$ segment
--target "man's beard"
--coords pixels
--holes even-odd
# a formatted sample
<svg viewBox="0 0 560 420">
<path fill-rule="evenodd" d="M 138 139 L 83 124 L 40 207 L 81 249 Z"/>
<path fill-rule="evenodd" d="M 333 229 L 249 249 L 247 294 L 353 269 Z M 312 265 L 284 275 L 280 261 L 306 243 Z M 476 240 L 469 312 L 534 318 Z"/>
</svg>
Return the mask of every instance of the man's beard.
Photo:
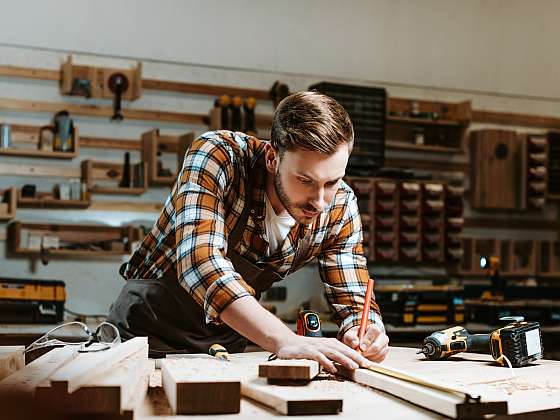
<svg viewBox="0 0 560 420">
<path fill-rule="evenodd" d="M 275 191 L 280 201 L 291 217 L 295 219 L 299 223 L 309 223 L 314 218 L 300 214 L 299 217 L 296 211 L 297 209 L 304 210 L 311 212 L 319 212 L 310 204 L 295 204 L 291 202 L 286 193 L 283 187 L 279 171 L 274 174 L 274 185 Z"/>
</svg>

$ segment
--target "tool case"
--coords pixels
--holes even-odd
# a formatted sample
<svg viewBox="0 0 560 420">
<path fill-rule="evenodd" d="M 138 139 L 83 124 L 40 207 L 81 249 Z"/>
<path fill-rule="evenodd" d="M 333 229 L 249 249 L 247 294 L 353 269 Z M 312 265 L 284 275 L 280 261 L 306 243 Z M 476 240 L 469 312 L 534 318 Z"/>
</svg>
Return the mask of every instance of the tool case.
<svg viewBox="0 0 560 420">
<path fill-rule="evenodd" d="M 52 280 L 36 280 L 5 278 L 0 278 L 0 322 L 5 323 L 57 323 L 63 320 L 64 307 L 66 298 L 65 285 L 64 281 Z"/>
</svg>

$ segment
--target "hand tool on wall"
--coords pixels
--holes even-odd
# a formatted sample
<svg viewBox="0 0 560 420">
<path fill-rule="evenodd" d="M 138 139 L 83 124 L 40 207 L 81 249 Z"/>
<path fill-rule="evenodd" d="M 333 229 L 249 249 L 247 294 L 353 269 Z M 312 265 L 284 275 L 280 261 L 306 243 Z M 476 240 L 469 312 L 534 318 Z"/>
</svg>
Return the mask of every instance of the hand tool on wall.
<svg viewBox="0 0 560 420">
<path fill-rule="evenodd" d="M 273 103 L 274 110 L 282 100 L 286 97 L 290 95 L 289 87 L 286 84 L 279 81 L 276 81 L 272 86 L 269 92 L 269 96 Z"/>
<path fill-rule="evenodd" d="M 112 120 L 122 121 L 124 117 L 121 112 L 122 96 L 127 90 L 129 86 L 129 81 L 127 77 L 123 74 L 117 72 L 112 74 L 108 79 L 108 85 L 111 92 L 115 94 L 113 105 L 113 113 Z"/>
<path fill-rule="evenodd" d="M 243 102 L 241 97 L 235 96 L 232 100 L 230 105 L 231 113 L 231 125 L 233 131 L 242 131 L 242 113 L 241 109 Z"/>
<path fill-rule="evenodd" d="M 543 357 L 541 332 L 539 322 L 525 322 L 523 317 L 501 317 L 501 321 L 510 322 L 505 326 L 497 329 L 488 334 L 470 334 L 462 325 L 435 332 L 424 339 L 422 348 L 417 354 L 423 353 L 428 360 L 441 360 L 462 352 L 489 354 L 502 366 L 507 366 L 509 361 L 512 367 L 521 367 Z"/>
<path fill-rule="evenodd" d="M 53 142 L 53 150 L 67 152 L 71 151 L 75 148 L 73 143 L 74 130 L 73 121 L 68 111 L 64 110 L 59 112 L 55 114 L 53 119 L 54 123 L 54 132 L 55 134 Z"/>
<path fill-rule="evenodd" d="M 84 96 L 87 98 L 91 98 L 92 94 L 92 88 L 91 81 L 87 79 L 77 78 L 73 78 L 71 90 L 69 94 L 71 95 Z"/>
<path fill-rule="evenodd" d="M 131 172 L 130 157 L 130 153 L 126 152 L 124 156 L 124 162 L 122 176 L 119 186 L 120 187 L 126 188 L 131 187 Z"/>
<path fill-rule="evenodd" d="M 220 125 L 219 129 L 226 130 L 231 130 L 232 126 L 232 119 L 231 110 L 230 106 L 232 101 L 229 95 L 223 94 L 216 100 L 214 104 L 216 108 L 220 108 Z"/>
<path fill-rule="evenodd" d="M 257 136 L 257 133 L 255 119 L 255 108 L 257 103 L 255 98 L 250 97 L 245 100 L 243 108 L 244 108 L 244 128 L 243 132 L 249 135 Z"/>
</svg>

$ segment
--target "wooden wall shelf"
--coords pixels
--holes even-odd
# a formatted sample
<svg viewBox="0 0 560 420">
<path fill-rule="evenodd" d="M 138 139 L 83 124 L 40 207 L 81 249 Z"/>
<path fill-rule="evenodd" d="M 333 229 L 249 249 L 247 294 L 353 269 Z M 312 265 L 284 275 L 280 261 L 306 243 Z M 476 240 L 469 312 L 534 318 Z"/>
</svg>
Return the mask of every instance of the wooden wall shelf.
<svg viewBox="0 0 560 420">
<path fill-rule="evenodd" d="M 468 124 L 468 123 L 462 121 L 452 120 L 438 119 L 434 119 L 402 117 L 392 116 L 390 115 L 385 118 L 388 122 L 416 125 L 424 125 L 447 126 L 456 127 Z"/>
<path fill-rule="evenodd" d="M 122 94 L 122 99 L 131 101 L 137 99 L 141 96 L 142 72 L 142 63 L 138 62 L 136 68 L 132 69 L 120 69 L 88 66 L 84 65 L 77 65 L 72 62 L 72 56 L 69 56 L 67 60 L 61 67 L 61 93 L 64 95 L 73 95 L 76 93 L 72 93 L 73 83 L 75 79 L 87 80 L 90 82 L 92 98 L 114 98 L 114 93 L 110 91 L 108 80 L 113 74 L 118 73 L 122 74 L 127 77 L 129 84 L 128 89 Z M 80 96 L 84 96 L 83 92 Z"/>
<path fill-rule="evenodd" d="M 123 175 L 123 165 L 117 163 L 93 161 L 94 160 L 86 160 L 82 162 L 82 168 L 85 178 L 87 189 L 90 193 L 107 194 L 141 195 L 148 190 L 147 173 L 147 166 L 146 162 L 142 162 L 132 165 L 130 171 L 131 175 L 130 181 L 131 187 L 119 187 L 118 184 L 121 180 Z M 135 181 L 134 172 L 135 165 L 141 165 L 143 171 L 143 175 L 139 181 L 139 186 L 134 186 Z M 112 181 L 117 182 L 117 186 L 107 186 L 106 181 Z"/>
<path fill-rule="evenodd" d="M 79 155 L 79 132 L 78 127 L 74 126 L 73 150 L 68 152 L 51 150 L 43 150 L 39 149 L 39 141 L 41 127 L 28 125 L 10 124 L 12 135 L 12 143 L 16 146 L 8 148 L 0 148 L 0 155 L 21 157 L 63 159 L 73 159 Z M 17 147 L 17 144 L 30 146 L 32 147 Z"/>
<path fill-rule="evenodd" d="M 52 193 L 44 192 L 38 192 L 36 198 L 21 197 L 21 190 L 18 195 L 17 206 L 21 208 L 40 208 L 63 209 L 83 209 L 88 208 L 91 204 L 89 200 L 64 200 L 55 198 Z"/>
<path fill-rule="evenodd" d="M 407 150 L 421 152 L 425 152 L 447 154 L 458 154 L 463 153 L 463 149 L 459 148 L 437 146 L 427 145 L 419 145 L 402 141 L 390 140 L 386 140 L 385 143 L 387 149 L 402 150 Z"/>
<path fill-rule="evenodd" d="M 500 259 L 500 275 L 507 276 L 526 276 L 531 277 L 537 275 L 543 277 L 547 276 L 560 277 L 560 248 L 559 243 L 549 241 L 492 239 L 470 238 L 463 238 L 464 257 L 458 271 L 459 275 L 468 276 L 485 277 L 489 276 L 489 270 L 480 268 L 480 258 L 494 256 Z"/>
<path fill-rule="evenodd" d="M 142 134 L 141 138 L 142 148 L 142 159 L 147 165 L 147 175 L 149 185 L 159 185 L 170 186 L 176 181 L 178 172 L 182 166 L 184 155 L 194 139 L 194 133 L 188 133 L 184 135 L 175 137 L 165 136 L 160 135 L 159 129 L 155 129 Z M 175 153 L 177 156 L 177 165 L 170 176 L 163 176 L 159 173 L 158 166 L 158 153 Z"/>
<path fill-rule="evenodd" d="M 560 278 L 560 242 L 556 241 L 539 241 L 537 249 L 538 249 L 538 258 L 537 273 L 540 277 L 549 278 Z"/>
<path fill-rule="evenodd" d="M 403 150 L 422 150 L 422 147 L 432 147 L 431 152 L 446 152 L 453 153 L 462 151 L 467 129 L 471 120 L 471 108 L 470 101 L 455 103 L 421 100 L 400 98 L 387 98 L 386 139 L 399 144 L 409 144 L 410 148 L 399 147 Z"/>
<path fill-rule="evenodd" d="M 62 209 L 83 209 L 88 208 L 91 204 L 89 191 L 87 191 L 87 183 L 86 186 L 86 192 L 83 191 L 83 184 L 86 183 L 86 165 L 82 165 L 80 169 L 81 171 L 81 175 L 79 179 L 80 185 L 81 199 L 62 199 L 56 196 L 54 192 L 36 192 L 35 197 L 23 197 L 21 190 L 18 191 L 17 202 L 18 207 L 25 208 L 39 208 Z"/>
<path fill-rule="evenodd" d="M 10 224 L 8 228 L 8 238 L 10 246 L 10 252 L 16 255 L 49 257 L 66 256 L 96 257 L 121 255 L 131 253 L 131 243 L 141 239 L 140 229 L 131 226 L 113 227 L 99 225 L 26 223 L 17 221 Z"/>
<path fill-rule="evenodd" d="M 5 190 L 0 190 L 0 221 L 6 221 L 10 220 L 14 218 L 16 214 L 17 200 L 17 191 L 15 187 L 10 188 Z"/>
<path fill-rule="evenodd" d="M 406 98 L 388 97 L 387 102 L 387 118 L 396 119 L 400 122 L 412 123 L 417 124 L 417 120 L 431 124 L 450 125 L 466 125 L 470 124 L 472 117 L 471 101 L 465 101 L 456 103 L 452 102 L 434 101 L 427 100 Z M 419 118 L 426 113 L 438 118 Z M 417 116 L 409 117 L 414 114 L 414 107 L 420 114 Z"/>
</svg>

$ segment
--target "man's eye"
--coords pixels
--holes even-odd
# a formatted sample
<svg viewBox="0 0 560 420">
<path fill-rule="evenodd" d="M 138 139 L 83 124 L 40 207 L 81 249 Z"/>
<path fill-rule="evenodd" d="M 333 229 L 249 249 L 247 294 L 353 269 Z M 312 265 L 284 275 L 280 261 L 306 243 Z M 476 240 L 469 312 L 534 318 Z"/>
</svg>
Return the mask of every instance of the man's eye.
<svg viewBox="0 0 560 420">
<path fill-rule="evenodd" d="M 335 181 L 331 182 L 329 182 L 325 185 L 329 188 L 332 188 L 336 186 L 337 186 L 339 181 Z"/>
<path fill-rule="evenodd" d="M 302 178 L 298 178 L 299 181 L 303 184 L 308 184 L 312 183 L 312 181 L 308 179 Z"/>
</svg>

